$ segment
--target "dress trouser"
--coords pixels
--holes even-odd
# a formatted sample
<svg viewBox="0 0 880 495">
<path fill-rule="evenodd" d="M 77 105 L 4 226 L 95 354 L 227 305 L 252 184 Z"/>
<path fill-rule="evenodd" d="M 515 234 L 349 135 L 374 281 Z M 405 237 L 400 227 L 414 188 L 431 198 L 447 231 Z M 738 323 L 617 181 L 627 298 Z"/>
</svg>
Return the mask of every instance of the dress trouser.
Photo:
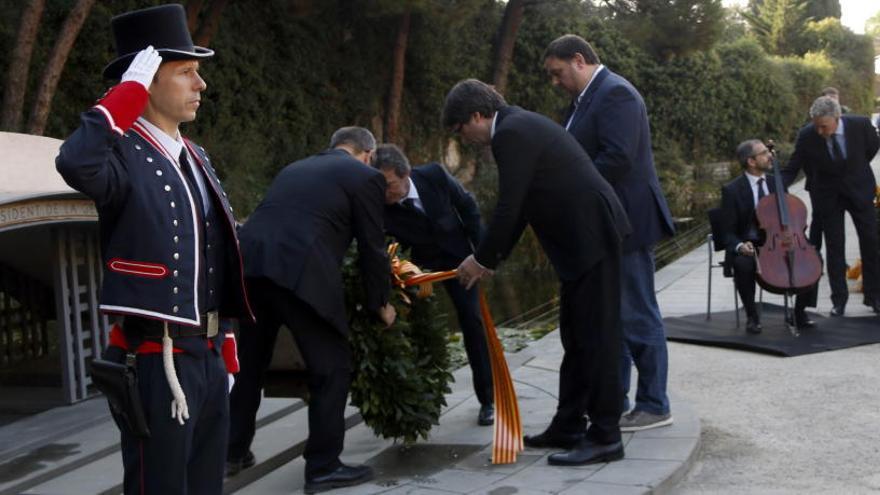
<svg viewBox="0 0 880 495">
<path fill-rule="evenodd" d="M 181 494 L 187 495 L 221 494 L 223 482 L 229 423 L 228 394 L 228 379 L 225 365 L 219 353 L 211 351 L 202 356 L 195 356 L 185 352 L 173 354 L 177 376 L 186 397 L 190 417 L 182 426 L 170 415 L 172 396 L 166 377 L 161 354 L 138 354 L 137 359 L 137 371 L 140 394 L 151 434 L 148 439 L 140 439 L 131 434 L 124 422 L 114 417 L 121 432 L 121 446 L 124 469 L 124 494 L 152 495 Z"/>
<path fill-rule="evenodd" d="M 586 425 L 585 413 L 589 415 L 590 421 L 587 437 L 594 442 L 605 444 L 621 441 L 619 425 L 622 405 L 622 387 L 620 377 L 620 357 L 623 344 L 620 317 L 620 253 L 613 251 L 576 280 L 562 282 L 560 294 L 560 332 L 564 353 L 560 369 L 558 407 L 550 426 L 551 430 L 563 433 L 583 432 Z"/>
<path fill-rule="evenodd" d="M 465 348 L 472 374 L 473 385 L 475 393 L 481 405 L 494 403 L 492 374 L 485 331 L 479 307 L 478 290 L 479 285 L 473 286 L 470 290 L 466 290 L 457 280 L 449 280 L 444 282 L 444 287 L 451 299 L 456 310 L 459 323 L 462 332 Z"/>
<path fill-rule="evenodd" d="M 756 283 L 756 273 L 757 265 L 755 257 L 737 254 L 733 260 L 734 283 L 748 317 L 755 319 L 758 315 L 755 299 Z M 802 311 L 807 307 L 813 307 L 816 305 L 817 293 L 817 286 L 813 286 L 810 290 L 796 295 L 795 302 L 795 312 Z"/>
<path fill-rule="evenodd" d="M 868 302 L 880 300 L 880 260 L 878 260 L 878 237 L 877 214 L 869 199 L 863 204 L 855 204 L 850 198 L 838 195 L 832 198 L 822 198 L 821 203 L 813 202 L 821 212 L 821 220 L 825 235 L 827 272 L 830 286 L 832 303 L 836 306 L 845 306 L 848 300 L 848 289 L 846 284 L 845 233 L 844 212 L 849 212 L 857 231 L 862 263 L 863 292 Z"/>
<path fill-rule="evenodd" d="M 253 325 L 242 325 L 238 343 L 241 367 L 230 397 L 230 439 L 228 459 L 240 459 L 248 452 L 255 433 L 256 414 L 259 408 L 265 374 L 271 361 L 278 331 L 282 324 L 290 329 L 307 366 L 307 378 L 310 397 L 308 409 L 309 434 L 304 453 L 306 478 L 329 473 L 341 465 L 339 457 L 343 449 L 345 428 L 344 413 L 352 374 L 351 353 L 348 339 L 339 332 L 292 292 L 264 278 L 251 278 L 246 281 L 257 323 Z"/>
</svg>

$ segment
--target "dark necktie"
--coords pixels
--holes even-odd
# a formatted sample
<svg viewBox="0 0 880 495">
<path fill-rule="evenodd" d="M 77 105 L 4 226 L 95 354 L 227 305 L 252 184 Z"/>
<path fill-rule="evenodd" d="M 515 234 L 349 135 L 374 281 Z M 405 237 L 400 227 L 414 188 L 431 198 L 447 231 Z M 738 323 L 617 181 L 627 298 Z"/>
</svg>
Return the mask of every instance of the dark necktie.
<svg viewBox="0 0 880 495">
<path fill-rule="evenodd" d="M 418 212 L 418 209 L 415 204 L 415 199 L 413 198 L 407 198 L 403 200 L 402 204 L 406 209 Z"/>
<path fill-rule="evenodd" d="M 757 193 L 758 203 L 765 196 L 764 187 L 764 182 L 765 182 L 764 178 L 759 178 L 757 182 Z"/>
<path fill-rule="evenodd" d="M 832 160 L 836 162 L 844 161 L 844 156 L 841 149 L 835 134 L 828 138 L 831 140 L 832 148 L 833 153 Z"/>
<path fill-rule="evenodd" d="M 193 174 L 193 168 L 189 163 L 187 156 L 186 150 L 185 148 L 180 151 L 179 162 L 181 170 L 187 181 L 190 190 L 198 207 L 198 211 L 203 214 L 205 213 L 201 192 L 198 186 L 198 183 Z"/>
</svg>

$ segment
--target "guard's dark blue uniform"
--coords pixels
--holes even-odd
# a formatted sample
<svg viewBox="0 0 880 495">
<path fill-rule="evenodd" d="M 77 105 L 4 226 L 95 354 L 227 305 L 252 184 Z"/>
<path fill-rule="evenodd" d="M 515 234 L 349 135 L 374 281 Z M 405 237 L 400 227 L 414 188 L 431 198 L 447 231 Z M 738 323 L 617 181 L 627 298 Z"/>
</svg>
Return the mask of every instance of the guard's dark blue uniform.
<svg viewBox="0 0 880 495">
<path fill-rule="evenodd" d="M 133 81 L 116 85 L 97 105 L 82 114 L 80 127 L 63 143 L 55 165 L 68 184 L 93 199 L 99 212 L 102 258 L 104 265 L 100 310 L 125 316 L 121 333 L 112 334 L 108 358 L 122 356 L 121 346 L 136 347 L 140 391 L 151 433 L 150 439 L 138 439 L 120 423 L 125 474 L 125 493 L 196 494 L 221 493 L 228 435 L 228 372 L 238 371 L 228 317 L 252 317 L 243 284 L 242 266 L 232 209 L 204 150 L 185 140 L 185 148 L 194 165 L 189 176 L 154 136 L 148 127 L 134 120 L 142 113 L 150 97 L 143 86 Z M 183 426 L 171 417 L 171 392 L 163 369 L 160 340 L 163 323 L 167 322 L 172 335 L 185 334 L 174 339 L 176 371 L 189 408 L 190 417 Z M 208 341 L 206 312 L 218 311 L 222 318 L 220 335 Z M 205 205 L 191 173 L 200 173 L 210 204 Z"/>
</svg>

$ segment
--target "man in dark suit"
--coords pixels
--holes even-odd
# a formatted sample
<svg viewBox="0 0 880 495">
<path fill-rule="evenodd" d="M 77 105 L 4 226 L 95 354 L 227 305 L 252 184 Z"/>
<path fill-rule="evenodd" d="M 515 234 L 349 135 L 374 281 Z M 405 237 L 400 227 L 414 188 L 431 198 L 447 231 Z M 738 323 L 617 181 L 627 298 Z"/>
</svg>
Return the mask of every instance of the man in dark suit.
<svg viewBox="0 0 880 495">
<path fill-rule="evenodd" d="M 331 138 L 330 149 L 288 165 L 278 174 L 263 200 L 240 230 L 247 287 L 253 292 L 256 327 L 242 329 L 240 340 L 241 372 L 231 394 L 231 422 L 228 464 L 239 469 L 255 463 L 249 448 L 255 432 L 255 417 L 259 406 L 264 375 L 269 364 L 278 330 L 282 323 L 290 329 L 306 363 L 309 393 L 309 435 L 304 453 L 307 493 L 360 483 L 373 478 L 369 466 L 347 466 L 340 461 L 345 431 L 344 413 L 352 369 L 341 265 L 352 239 L 357 239 L 361 277 L 366 293 L 365 308 L 375 312 L 387 326 L 395 320 L 394 308 L 388 302 L 390 286 L 390 269 L 384 242 L 382 210 L 386 183 L 381 174 L 367 165 L 375 148 L 375 140 L 368 130 L 356 126 L 338 129 Z"/>
<path fill-rule="evenodd" d="M 481 278 L 490 274 L 502 259 L 507 257 L 527 225 L 532 227 L 560 279 L 560 334 L 564 350 L 560 371 L 559 403 L 553 421 L 543 433 L 525 437 L 525 445 L 532 447 L 560 447 L 572 450 L 551 455 L 548 463 L 556 465 L 580 465 L 622 459 L 624 454 L 619 425 L 622 404 L 619 362 L 622 343 L 620 320 L 620 245 L 630 229 L 625 212 L 610 185 L 603 179 L 579 144 L 562 127 L 541 115 L 508 105 L 500 94 L 484 83 L 471 79 L 457 83 L 447 95 L 443 112 L 443 124 L 466 142 L 491 147 L 498 169 L 498 198 L 493 217 L 474 255 L 468 256 L 458 268 L 460 281 L 469 288 Z M 586 430 L 585 413 L 589 413 L 590 425 Z"/>
<path fill-rule="evenodd" d="M 876 182 L 870 163 L 880 147 L 877 131 L 868 118 L 854 115 L 841 116 L 840 104 L 830 96 L 816 98 L 810 109 L 812 121 L 800 130 L 791 158 L 782 173 L 786 184 L 792 183 L 802 168 L 806 179 L 806 188 L 810 194 L 812 206 L 819 216 L 823 228 L 826 248 L 826 267 L 831 290 L 832 316 L 843 316 L 848 298 L 846 279 L 844 212 L 849 212 L 858 233 L 862 264 L 864 303 L 880 314 L 880 261 L 878 257 L 878 236 L 876 212 L 873 206 Z"/>
<path fill-rule="evenodd" d="M 548 45 L 544 55 L 544 64 L 553 84 L 567 92 L 574 99 L 562 123 L 589 155 L 602 176 L 611 184 L 627 212 L 633 232 L 623 243 L 621 294 L 621 317 L 625 346 L 621 361 L 621 368 L 624 397 L 624 411 L 629 410 L 628 393 L 633 362 L 638 372 L 638 384 L 633 410 L 621 417 L 621 431 L 636 431 L 673 424 L 667 389 L 668 355 L 664 328 L 654 289 L 654 246 L 661 238 L 675 234 L 673 220 L 659 183 L 654 164 L 647 111 L 642 97 L 630 83 L 604 66 L 590 44 L 579 36 L 568 34 L 556 39 Z"/>
<path fill-rule="evenodd" d="M 757 335 L 763 330 L 755 303 L 756 259 L 756 249 L 764 242 L 760 235 L 755 215 L 757 202 L 766 195 L 776 192 L 773 174 L 768 174 L 772 169 L 772 157 L 770 151 L 760 140 L 752 139 L 740 143 L 736 150 L 737 159 L 744 170 L 743 174 L 722 187 L 722 229 L 725 248 L 725 268 L 733 271 L 735 287 L 739 294 L 747 315 L 746 332 Z M 797 295 L 794 314 L 794 324 L 800 329 L 813 328 L 814 324 L 807 316 L 805 309 L 815 298 L 815 290 Z"/>
<path fill-rule="evenodd" d="M 422 268 L 437 271 L 455 269 L 465 257 L 473 253 L 474 247 L 479 243 L 482 231 L 479 209 L 473 197 L 438 163 L 427 164 L 411 169 L 408 159 L 398 147 L 392 144 L 384 144 L 377 147 L 372 165 L 382 172 L 388 185 L 386 192 L 385 223 L 386 231 L 404 246 L 411 248 L 412 261 Z M 456 280 L 444 281 L 444 288 L 455 306 L 471 370 L 474 389 L 481 406 L 478 416 L 478 425 L 492 425 L 494 420 L 492 375 L 485 332 L 480 314 L 477 288 L 465 289 Z"/>
</svg>

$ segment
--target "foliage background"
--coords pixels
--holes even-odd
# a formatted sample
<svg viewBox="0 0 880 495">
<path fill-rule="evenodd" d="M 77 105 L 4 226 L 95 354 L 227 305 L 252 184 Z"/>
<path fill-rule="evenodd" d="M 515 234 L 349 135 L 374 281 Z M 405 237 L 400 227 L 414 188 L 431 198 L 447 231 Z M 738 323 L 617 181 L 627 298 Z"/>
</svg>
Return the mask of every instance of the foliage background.
<svg viewBox="0 0 880 495">
<path fill-rule="evenodd" d="M 507 3 L 496 0 L 240 0 L 229 2 L 210 46 L 217 55 L 202 67 L 208 86 L 197 121 L 183 130 L 209 151 L 241 220 L 257 205 L 274 175 L 286 164 L 325 148 L 333 129 L 343 125 L 363 125 L 381 135 L 387 95 L 391 79 L 392 54 L 401 8 L 412 8 L 398 143 L 415 163 L 444 161 L 475 195 L 486 217 L 494 205 L 496 172 L 489 156 L 480 150 L 459 147 L 441 128 L 438 120 L 446 91 L 457 81 L 466 77 L 491 78 L 493 50 Z M 516 41 L 506 94 L 508 102 L 558 118 L 569 99 L 551 87 L 542 68 L 542 51 L 551 40 L 566 32 L 577 33 L 592 42 L 606 66 L 630 80 L 641 91 L 649 110 L 657 170 L 675 216 L 704 218 L 703 212 L 717 203 L 719 182 L 725 180 L 736 143 L 748 138 L 774 138 L 783 150 L 806 120 L 809 104 L 824 86 L 838 86 L 844 103 L 857 113 L 871 112 L 873 88 L 873 50 L 870 37 L 857 35 L 840 25 L 837 0 L 757 0 L 741 11 L 720 8 L 720 0 L 522 0 L 527 7 Z M 112 0 L 96 2 L 70 55 L 54 99 L 46 134 L 62 139 L 78 125 L 78 115 L 107 89 L 99 72 L 115 55 L 109 29 L 111 15 L 163 2 L 152 0 Z M 25 107 L 27 111 L 55 37 L 75 0 L 48 0 L 31 65 Z M 783 46 L 770 40 L 772 8 L 782 12 L 804 3 L 806 11 L 831 13 L 825 20 L 806 17 L 787 27 L 797 30 L 796 42 Z M 25 1 L 0 0 L 0 74 L 6 70 Z M 527 233 L 505 269 L 528 280 L 548 266 L 534 237 Z M 499 320 L 547 296 L 530 291 L 514 294 L 502 275 L 492 289 L 500 295 Z M 655 44 L 671 33 L 681 33 L 686 42 Z M 748 19 L 750 13 L 770 27 L 763 31 Z M 553 288 L 552 274 L 539 282 Z"/>
<path fill-rule="evenodd" d="M 808 104 L 825 84 L 840 87 L 844 102 L 858 114 L 871 111 L 873 53 L 870 38 L 853 34 L 834 17 L 801 25 L 795 52 L 769 54 L 760 33 L 729 12 L 725 18 L 717 0 L 688 0 L 703 10 L 710 24 L 689 36 L 686 46 L 656 52 L 651 41 L 675 29 L 675 21 L 657 17 L 656 8 L 642 24 L 626 12 L 575 0 L 529 1 L 516 44 L 507 95 L 508 101 L 558 118 L 567 99 L 549 85 L 540 63 L 545 44 L 564 32 L 576 32 L 592 42 L 607 66 L 627 78 L 643 93 L 651 117 L 657 165 L 676 214 L 682 216 L 701 212 L 705 199 L 693 194 L 701 163 L 729 159 L 736 143 L 748 137 L 769 137 L 788 142 L 805 121 Z M 185 131 L 211 152 L 238 212 L 246 215 L 255 207 L 275 173 L 286 164 L 323 148 L 333 130 L 342 125 L 363 125 L 380 132 L 398 12 L 406 2 L 363 0 L 241 0 L 229 3 L 211 45 L 218 55 L 203 67 L 208 86 L 198 120 Z M 447 154 L 449 142 L 438 123 L 444 94 L 456 81 L 468 77 L 489 79 L 493 45 L 505 4 L 492 0 L 416 1 L 407 55 L 400 141 L 415 164 L 433 160 L 457 161 Z M 112 14 L 163 2 L 137 0 L 96 2 L 74 47 L 54 100 L 46 135 L 63 138 L 78 124 L 77 115 L 106 90 L 99 71 L 114 55 L 108 27 Z M 74 0 L 48 0 L 33 58 L 27 97 L 32 97 L 51 45 Z M 459 171 L 488 213 L 493 202 L 494 172 L 485 168 L 486 156 L 465 148 L 458 163 L 448 163 Z M 16 36 L 17 22 L 4 22 L 0 28 L 0 68 L 5 69 Z M 0 16 L 8 21 L 19 18 L 25 2 L 0 0 Z"/>
</svg>

